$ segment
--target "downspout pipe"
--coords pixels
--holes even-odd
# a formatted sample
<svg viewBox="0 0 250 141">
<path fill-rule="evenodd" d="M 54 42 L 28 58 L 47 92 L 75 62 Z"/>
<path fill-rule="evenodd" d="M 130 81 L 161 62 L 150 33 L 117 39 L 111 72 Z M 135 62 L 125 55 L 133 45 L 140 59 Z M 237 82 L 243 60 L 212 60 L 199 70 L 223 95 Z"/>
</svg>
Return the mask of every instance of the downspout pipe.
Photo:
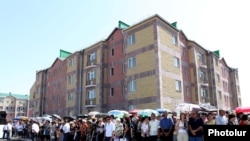
<svg viewBox="0 0 250 141">
<path fill-rule="evenodd" d="M 84 50 L 80 51 L 80 67 L 79 74 L 80 72 L 79 77 L 80 77 L 79 80 L 80 81 L 79 84 L 79 100 L 78 98 L 79 102 L 78 100 L 79 105 L 77 106 L 79 106 L 78 111 L 78 115 L 80 115 L 82 111 L 82 78 L 83 74 L 82 76 L 83 70 L 83 58 L 84 52 L 82 51 Z"/>
</svg>

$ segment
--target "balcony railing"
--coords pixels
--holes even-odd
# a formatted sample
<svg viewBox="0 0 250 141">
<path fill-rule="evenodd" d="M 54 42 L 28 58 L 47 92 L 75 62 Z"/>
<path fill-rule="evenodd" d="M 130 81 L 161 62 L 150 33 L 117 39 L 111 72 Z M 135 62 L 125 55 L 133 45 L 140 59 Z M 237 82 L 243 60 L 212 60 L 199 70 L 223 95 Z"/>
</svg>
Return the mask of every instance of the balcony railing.
<svg viewBox="0 0 250 141">
<path fill-rule="evenodd" d="M 87 62 L 87 66 L 92 66 L 97 64 L 97 60 L 95 59 L 96 60 L 89 61 Z"/>
<path fill-rule="evenodd" d="M 204 61 L 198 61 L 199 66 L 202 68 L 207 68 L 207 63 Z"/>
<path fill-rule="evenodd" d="M 208 79 L 206 78 L 200 78 L 200 81 L 199 81 L 201 85 L 206 86 L 210 85 L 208 83 Z"/>
<path fill-rule="evenodd" d="M 87 107 L 96 106 L 96 98 L 92 99 L 87 99 L 85 102 L 85 106 Z"/>
<path fill-rule="evenodd" d="M 96 85 L 96 79 L 91 79 L 93 80 L 88 80 L 86 81 L 86 85 Z"/>
</svg>

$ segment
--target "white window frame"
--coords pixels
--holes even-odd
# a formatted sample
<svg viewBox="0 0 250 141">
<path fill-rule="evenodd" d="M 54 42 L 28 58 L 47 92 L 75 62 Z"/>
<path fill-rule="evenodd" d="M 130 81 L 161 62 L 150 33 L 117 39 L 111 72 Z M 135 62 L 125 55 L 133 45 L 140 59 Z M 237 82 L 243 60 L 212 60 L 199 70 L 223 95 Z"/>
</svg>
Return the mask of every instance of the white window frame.
<svg viewBox="0 0 250 141">
<path fill-rule="evenodd" d="M 202 98 L 204 98 L 208 96 L 207 89 L 203 88 L 199 89 L 201 90 L 200 93 L 202 94 L 200 94 Z"/>
<path fill-rule="evenodd" d="M 128 82 L 128 92 L 135 92 L 136 90 L 136 80 L 132 80 Z"/>
<path fill-rule="evenodd" d="M 89 55 L 88 57 L 90 58 L 88 58 L 90 62 L 94 61 L 95 60 L 96 60 L 97 55 L 96 57 L 96 52 L 94 52 L 90 54 Z"/>
<path fill-rule="evenodd" d="M 96 98 L 96 90 L 94 89 L 90 90 L 87 91 L 88 96 L 88 100 L 91 100 Z"/>
<path fill-rule="evenodd" d="M 177 36 L 172 35 L 172 44 L 176 46 L 178 42 Z"/>
<path fill-rule="evenodd" d="M 69 75 L 68 76 L 68 84 L 72 84 L 74 82 L 74 78 L 73 74 Z"/>
<path fill-rule="evenodd" d="M 68 101 L 72 101 L 73 99 L 73 93 L 68 93 Z"/>
<path fill-rule="evenodd" d="M 129 46 L 135 43 L 135 34 L 131 34 L 133 35 L 129 35 L 127 38 L 127 46 Z"/>
<path fill-rule="evenodd" d="M 91 80 L 92 80 L 96 78 L 96 70 L 92 70 L 94 71 L 91 71 L 87 73 L 89 75 L 87 76 L 88 78 L 86 79 Z"/>
<path fill-rule="evenodd" d="M 179 92 L 181 92 L 182 88 L 181 87 L 181 81 L 179 80 L 175 80 L 175 90 Z"/>
<path fill-rule="evenodd" d="M 73 66 L 74 64 L 74 58 L 70 58 L 69 61 L 69 66 Z"/>
<path fill-rule="evenodd" d="M 180 68 L 180 59 L 176 57 L 174 57 L 174 65 L 176 68 Z"/>
<path fill-rule="evenodd" d="M 136 67 L 136 58 L 135 57 L 132 57 L 128 58 L 128 67 L 129 69 L 132 68 Z"/>
</svg>

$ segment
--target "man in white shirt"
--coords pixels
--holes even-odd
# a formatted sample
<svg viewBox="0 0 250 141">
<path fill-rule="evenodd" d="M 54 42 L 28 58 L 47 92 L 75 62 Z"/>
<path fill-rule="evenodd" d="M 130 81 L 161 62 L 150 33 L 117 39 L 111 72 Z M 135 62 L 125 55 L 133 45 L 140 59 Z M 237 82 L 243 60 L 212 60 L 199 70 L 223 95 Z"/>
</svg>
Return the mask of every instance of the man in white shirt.
<svg viewBox="0 0 250 141">
<path fill-rule="evenodd" d="M 114 137 L 115 125 L 112 121 L 111 123 L 111 118 L 109 115 L 106 119 L 105 127 L 104 128 L 105 133 L 104 136 L 105 134 L 104 141 L 112 141 L 112 137 Z"/>
<path fill-rule="evenodd" d="M 7 122 L 3 127 L 3 135 L 2 139 L 3 139 L 7 138 L 8 134 L 8 129 Z"/>
<path fill-rule="evenodd" d="M 31 137 L 32 141 L 36 141 L 38 136 L 39 130 L 39 125 L 35 122 L 31 120 L 31 126 L 32 124 L 31 128 L 32 132 L 31 133 Z"/>
<path fill-rule="evenodd" d="M 63 132 L 63 141 L 68 141 L 69 139 L 70 127 L 70 123 L 69 125 L 68 119 L 65 119 L 65 123 L 62 128 Z"/>
<path fill-rule="evenodd" d="M 159 125 L 160 121 L 156 119 L 156 115 L 153 113 L 151 115 L 151 120 L 149 122 L 149 140 L 152 141 L 156 141 L 158 138 Z"/>
<path fill-rule="evenodd" d="M 227 119 L 225 115 L 225 111 L 221 109 L 220 111 L 219 109 L 219 113 L 216 117 L 215 121 L 216 125 L 227 125 L 228 120 Z"/>
<path fill-rule="evenodd" d="M 7 139 L 9 140 L 10 139 L 10 135 L 12 132 L 12 125 L 10 121 L 8 121 L 7 126 Z"/>
</svg>

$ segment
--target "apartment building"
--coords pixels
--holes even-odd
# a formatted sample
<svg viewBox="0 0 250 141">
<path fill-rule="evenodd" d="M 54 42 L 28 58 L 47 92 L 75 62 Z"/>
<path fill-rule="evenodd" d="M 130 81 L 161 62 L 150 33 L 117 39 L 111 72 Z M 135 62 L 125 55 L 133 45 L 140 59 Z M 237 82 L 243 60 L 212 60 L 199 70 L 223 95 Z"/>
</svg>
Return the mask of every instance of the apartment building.
<svg viewBox="0 0 250 141">
<path fill-rule="evenodd" d="M 233 109 L 241 105 L 240 90 L 238 76 L 238 70 L 228 66 L 224 58 L 220 58 L 217 52 L 209 51 L 194 41 L 188 39 L 184 32 L 178 29 L 174 26 L 166 21 L 157 14 L 131 26 L 121 26 L 113 30 L 106 40 L 98 42 L 72 54 L 70 53 L 62 58 L 57 58 L 51 67 L 41 71 L 37 72 L 37 78 L 44 74 L 44 80 L 37 79 L 31 89 L 31 105 L 34 110 L 33 113 L 46 114 L 56 113 L 60 115 L 74 115 L 96 111 L 105 112 L 112 109 L 119 109 L 123 110 L 151 108 L 153 109 L 161 107 L 161 108 L 174 109 L 176 104 L 184 102 L 199 104 L 206 103 L 228 110 Z M 40 95 L 34 97 L 35 94 Z"/>
<path fill-rule="evenodd" d="M 18 116 L 28 116 L 29 100 L 29 96 L 24 94 L 18 94 L 4 93 L 0 93 L 0 111 L 6 111 L 7 115 L 6 117 L 7 121 L 11 121 L 14 118 Z"/>
</svg>

